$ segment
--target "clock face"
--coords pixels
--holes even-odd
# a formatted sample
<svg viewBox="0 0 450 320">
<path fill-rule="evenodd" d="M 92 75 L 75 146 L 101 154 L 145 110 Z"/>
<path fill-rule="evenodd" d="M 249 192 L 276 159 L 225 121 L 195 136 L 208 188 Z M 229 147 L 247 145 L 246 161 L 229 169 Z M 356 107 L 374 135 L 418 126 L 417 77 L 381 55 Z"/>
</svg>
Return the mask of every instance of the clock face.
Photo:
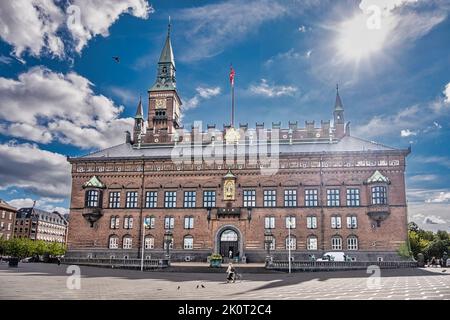
<svg viewBox="0 0 450 320">
<path fill-rule="evenodd" d="M 166 100 L 164 99 L 157 99 L 155 103 L 155 108 L 158 109 L 165 109 L 166 107 Z"/>
</svg>

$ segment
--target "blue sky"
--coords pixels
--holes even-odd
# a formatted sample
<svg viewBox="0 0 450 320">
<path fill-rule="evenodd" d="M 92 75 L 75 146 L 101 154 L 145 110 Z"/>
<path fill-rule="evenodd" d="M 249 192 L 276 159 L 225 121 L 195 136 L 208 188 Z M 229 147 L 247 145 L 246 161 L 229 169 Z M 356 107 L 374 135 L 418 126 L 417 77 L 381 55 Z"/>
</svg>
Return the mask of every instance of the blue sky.
<svg viewBox="0 0 450 320">
<path fill-rule="evenodd" d="M 35 200 L 44 209 L 68 212 L 70 191 L 70 169 L 65 157 L 78 155 L 123 142 L 123 130 L 129 130 L 140 94 L 144 96 L 155 79 L 157 62 L 166 34 L 169 14 L 172 20 L 172 38 L 177 68 L 177 86 L 185 106 L 183 122 L 186 128 L 197 119 L 220 127 L 229 121 L 229 93 L 228 74 L 231 62 L 236 70 L 236 119 L 252 127 L 259 123 L 298 121 L 301 126 L 305 120 L 331 120 L 336 86 L 339 82 L 347 120 L 351 122 L 353 135 L 405 149 L 411 144 L 413 152 L 408 158 L 407 181 L 410 219 L 431 230 L 450 229 L 450 150 L 449 146 L 450 76 L 450 0 L 360 0 L 200 1 L 95 0 L 35 1 L 20 0 L 0 5 L 0 197 L 19 207 L 29 205 Z M 120 56 L 120 63 L 113 62 L 112 56 Z"/>
</svg>

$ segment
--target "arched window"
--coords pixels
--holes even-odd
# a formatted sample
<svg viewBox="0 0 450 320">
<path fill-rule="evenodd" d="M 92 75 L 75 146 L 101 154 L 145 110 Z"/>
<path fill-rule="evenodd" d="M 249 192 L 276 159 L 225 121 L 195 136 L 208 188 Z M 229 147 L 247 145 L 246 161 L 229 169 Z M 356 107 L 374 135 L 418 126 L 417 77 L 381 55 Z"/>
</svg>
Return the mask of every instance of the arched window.
<svg viewBox="0 0 450 320">
<path fill-rule="evenodd" d="M 99 190 L 87 190 L 85 194 L 85 207 L 88 208 L 97 208 L 101 207 L 101 191 Z"/>
<path fill-rule="evenodd" d="M 238 241 L 238 236 L 236 232 L 228 229 L 229 230 L 225 230 L 221 235 L 221 239 L 220 240 L 224 242 L 229 241 Z"/>
<path fill-rule="evenodd" d="M 337 215 L 331 217 L 331 228 L 334 229 L 340 229 L 342 225 L 341 216 Z"/>
<path fill-rule="evenodd" d="M 347 216 L 347 228 L 350 229 L 356 229 L 358 225 L 357 222 L 357 217 L 353 215 L 349 216 Z"/>
<path fill-rule="evenodd" d="M 164 222 L 164 228 L 167 229 L 173 229 L 174 227 L 174 217 L 168 216 L 166 216 Z"/>
<path fill-rule="evenodd" d="M 125 216 L 124 219 L 124 229 L 132 229 L 133 227 L 133 217 L 131 216 Z"/>
<path fill-rule="evenodd" d="M 318 241 L 316 236 L 309 236 L 307 239 L 307 250 L 317 250 L 318 246 Z"/>
<path fill-rule="evenodd" d="M 335 236 L 331 238 L 332 250 L 342 250 L 342 238 L 339 236 Z"/>
<path fill-rule="evenodd" d="M 347 239 L 347 249 L 350 250 L 358 250 L 358 238 L 355 236 L 349 236 Z"/>
<path fill-rule="evenodd" d="M 117 236 L 115 235 L 111 235 L 109 238 L 109 249 L 118 249 L 118 244 L 119 240 Z"/>
<path fill-rule="evenodd" d="M 290 236 L 292 237 L 286 237 L 286 250 L 296 250 L 296 243 L 297 245 L 296 237 L 294 236 Z"/>
<path fill-rule="evenodd" d="M 183 243 L 184 243 L 183 247 L 185 250 L 189 250 L 193 249 L 193 237 L 189 235 L 187 236 L 185 236 L 184 239 Z"/>
<path fill-rule="evenodd" d="M 123 237 L 123 249 L 131 249 L 132 247 L 132 237 L 128 235 L 127 235 Z"/>
<path fill-rule="evenodd" d="M 154 249 L 154 237 L 152 236 L 146 236 L 145 239 L 145 249 Z"/>
<path fill-rule="evenodd" d="M 155 227 L 155 217 L 153 216 L 146 216 L 144 222 L 146 230 L 147 229 L 154 229 Z"/>
<path fill-rule="evenodd" d="M 113 229 L 118 229 L 120 225 L 120 220 L 119 216 L 111 216 L 110 221 L 110 228 Z"/>
</svg>

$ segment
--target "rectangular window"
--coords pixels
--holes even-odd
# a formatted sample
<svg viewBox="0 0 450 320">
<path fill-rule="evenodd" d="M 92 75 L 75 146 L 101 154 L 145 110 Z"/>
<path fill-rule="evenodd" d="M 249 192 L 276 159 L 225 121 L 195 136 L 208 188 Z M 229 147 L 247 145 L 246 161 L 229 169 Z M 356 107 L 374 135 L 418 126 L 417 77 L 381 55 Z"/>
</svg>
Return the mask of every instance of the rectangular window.
<svg viewBox="0 0 450 320">
<path fill-rule="evenodd" d="M 287 207 L 296 207 L 297 205 L 297 190 L 293 189 L 287 189 L 289 190 L 284 190 L 284 206 Z"/>
<path fill-rule="evenodd" d="M 150 217 L 147 216 L 144 221 L 145 227 L 147 229 L 154 229 L 155 227 L 155 217 L 152 216 Z"/>
<path fill-rule="evenodd" d="M 168 208 L 175 208 L 176 206 L 176 191 L 166 191 L 165 194 L 165 207 Z"/>
<path fill-rule="evenodd" d="M 10 231 L 11 229 L 11 223 L 8 223 L 8 225 L 7 230 Z"/>
<path fill-rule="evenodd" d="M 386 187 L 382 186 L 375 186 L 377 187 L 372 187 L 372 204 L 375 205 L 383 205 L 387 204 L 387 196 Z"/>
<path fill-rule="evenodd" d="M 340 206 L 340 190 L 338 189 L 327 189 L 327 206 L 332 207 Z"/>
<path fill-rule="evenodd" d="M 331 228 L 334 229 L 340 229 L 341 227 L 341 217 L 339 216 L 332 216 L 331 219 Z"/>
<path fill-rule="evenodd" d="M 98 208 L 99 206 L 100 199 L 99 198 L 99 191 L 97 190 L 88 190 L 87 193 L 86 206 L 89 208 Z"/>
<path fill-rule="evenodd" d="M 203 206 L 206 208 L 214 208 L 216 205 L 216 191 L 204 191 L 203 194 Z"/>
<path fill-rule="evenodd" d="M 350 188 L 346 190 L 347 194 L 347 206 L 360 206 L 360 190 L 356 188 Z"/>
<path fill-rule="evenodd" d="M 357 217 L 355 216 L 351 216 L 347 217 L 347 228 L 352 229 L 356 229 L 357 227 Z"/>
<path fill-rule="evenodd" d="M 134 191 L 132 191 L 126 193 L 126 208 L 137 208 L 138 206 L 138 192 Z"/>
<path fill-rule="evenodd" d="M 276 190 L 264 190 L 264 207 L 275 207 L 276 205 Z"/>
<path fill-rule="evenodd" d="M 4 211 L 2 211 L 2 219 L 4 219 L 6 214 L 6 212 Z"/>
<path fill-rule="evenodd" d="M 184 240 L 184 249 L 186 250 L 193 249 L 193 238 L 191 237 L 185 237 Z"/>
<path fill-rule="evenodd" d="M 165 229 L 173 229 L 174 227 L 174 217 L 165 217 L 165 221 L 164 226 Z"/>
<path fill-rule="evenodd" d="M 184 220 L 184 228 L 187 229 L 193 229 L 194 227 L 194 218 L 192 217 L 185 217 Z"/>
<path fill-rule="evenodd" d="M 342 238 L 338 237 L 333 237 L 332 240 L 332 250 L 342 250 Z"/>
<path fill-rule="evenodd" d="M 317 217 L 313 216 L 309 216 L 311 217 L 307 217 L 307 228 L 310 229 L 316 229 L 317 227 Z"/>
<path fill-rule="evenodd" d="M 119 208 L 120 206 L 120 192 L 110 192 L 109 195 L 109 208 Z"/>
<path fill-rule="evenodd" d="M 265 229 L 274 229 L 275 227 L 275 217 L 271 216 L 269 217 L 265 217 Z"/>
<path fill-rule="evenodd" d="M 285 221 L 286 223 L 286 227 L 287 229 L 291 228 L 292 229 L 296 228 L 296 217 L 294 216 L 288 216 Z"/>
<path fill-rule="evenodd" d="M 152 237 L 148 238 L 146 238 L 145 245 L 145 249 L 154 249 L 154 238 Z M 145 257 L 148 258 L 148 257 L 149 256 Z"/>
<path fill-rule="evenodd" d="M 185 191 L 184 194 L 184 207 L 187 208 L 195 208 L 196 206 L 196 192 L 194 191 Z"/>
<path fill-rule="evenodd" d="M 317 250 L 317 244 L 318 246 L 317 239 L 316 237 L 315 237 L 308 237 L 307 240 L 307 250 Z"/>
<path fill-rule="evenodd" d="M 10 212 L 9 215 L 9 220 L 12 220 L 13 218 L 13 213 Z"/>
<path fill-rule="evenodd" d="M 133 227 L 133 218 L 131 217 L 124 217 L 124 229 L 132 229 Z"/>
<path fill-rule="evenodd" d="M 148 191 L 146 192 L 145 207 L 148 208 L 156 208 L 157 206 L 157 191 Z"/>
<path fill-rule="evenodd" d="M 246 208 L 252 207 L 256 207 L 256 190 L 252 189 L 247 189 L 249 190 L 243 190 L 243 207 Z"/>
<path fill-rule="evenodd" d="M 316 189 L 305 189 L 305 206 L 310 207 L 314 207 L 318 206 L 318 190 Z"/>
</svg>

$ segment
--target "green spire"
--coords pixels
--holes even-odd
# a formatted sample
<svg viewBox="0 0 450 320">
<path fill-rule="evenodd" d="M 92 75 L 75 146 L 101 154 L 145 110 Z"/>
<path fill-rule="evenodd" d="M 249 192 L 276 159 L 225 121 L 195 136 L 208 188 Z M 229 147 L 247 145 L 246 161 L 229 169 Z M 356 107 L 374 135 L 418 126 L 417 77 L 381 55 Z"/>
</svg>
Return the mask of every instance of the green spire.
<svg viewBox="0 0 450 320">
<path fill-rule="evenodd" d="M 343 106 L 339 93 L 339 87 L 337 83 L 336 88 L 337 92 L 336 95 L 335 110 L 344 110 Z"/>
<path fill-rule="evenodd" d="M 161 54 L 159 61 L 160 64 L 165 63 L 172 63 L 175 68 L 175 61 L 171 43 L 170 35 L 171 29 L 171 25 L 170 16 L 169 18 L 168 31 L 164 47 Z"/>
<path fill-rule="evenodd" d="M 143 117 L 143 109 L 142 100 L 142 96 L 140 96 L 140 98 L 136 113 L 135 118 L 136 119 L 140 118 L 141 120 Z"/>
</svg>

